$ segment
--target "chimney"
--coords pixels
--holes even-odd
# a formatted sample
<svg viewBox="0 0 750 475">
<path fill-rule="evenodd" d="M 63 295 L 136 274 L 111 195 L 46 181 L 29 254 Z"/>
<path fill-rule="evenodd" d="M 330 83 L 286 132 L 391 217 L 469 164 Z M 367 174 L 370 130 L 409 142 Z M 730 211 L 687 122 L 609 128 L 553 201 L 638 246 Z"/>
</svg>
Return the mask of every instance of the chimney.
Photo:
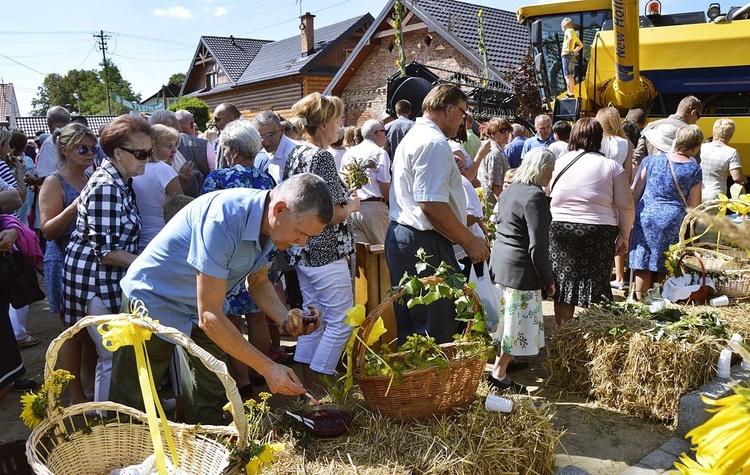
<svg viewBox="0 0 750 475">
<path fill-rule="evenodd" d="M 306 12 L 301 18 L 300 16 L 301 22 L 300 26 L 301 34 L 301 54 L 303 57 L 314 53 L 315 44 L 314 39 L 314 16 L 310 12 Z"/>
</svg>

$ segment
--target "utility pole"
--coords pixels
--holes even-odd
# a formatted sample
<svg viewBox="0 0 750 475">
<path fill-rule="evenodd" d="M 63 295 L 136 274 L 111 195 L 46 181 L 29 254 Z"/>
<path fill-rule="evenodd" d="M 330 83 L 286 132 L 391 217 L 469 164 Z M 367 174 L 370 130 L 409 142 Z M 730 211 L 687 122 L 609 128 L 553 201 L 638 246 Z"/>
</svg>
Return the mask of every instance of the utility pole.
<svg viewBox="0 0 750 475">
<path fill-rule="evenodd" d="M 106 41 L 112 37 L 109 35 L 105 35 L 101 29 L 99 34 L 92 37 L 98 38 L 99 42 L 98 46 L 102 52 L 103 58 L 103 63 L 102 63 L 104 70 L 105 84 L 107 104 L 108 110 L 108 114 L 112 114 L 111 104 L 109 83 L 108 78 L 108 65 L 106 57 L 106 51 L 107 45 Z"/>
</svg>

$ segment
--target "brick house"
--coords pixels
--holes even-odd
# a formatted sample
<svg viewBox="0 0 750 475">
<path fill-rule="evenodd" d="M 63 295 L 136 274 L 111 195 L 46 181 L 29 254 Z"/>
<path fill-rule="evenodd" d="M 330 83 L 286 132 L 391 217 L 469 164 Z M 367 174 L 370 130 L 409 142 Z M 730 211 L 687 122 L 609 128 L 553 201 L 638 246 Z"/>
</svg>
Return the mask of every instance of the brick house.
<svg viewBox="0 0 750 475">
<path fill-rule="evenodd" d="M 515 13 L 483 6 L 451 0 L 404 0 L 405 14 L 402 27 L 407 64 L 414 61 L 435 69 L 440 77 L 449 76 L 455 72 L 481 76 L 485 67 L 478 51 L 479 41 L 477 15 L 479 9 L 483 10 L 485 44 L 487 53 L 489 78 L 502 83 L 502 74 L 518 65 L 529 49 L 528 35 L 524 27 L 517 22 Z M 386 86 L 388 77 L 399 71 L 395 63 L 399 53 L 394 44 L 394 28 L 392 22 L 395 1 L 391 0 L 374 21 L 360 42 L 327 87 L 324 93 L 341 97 L 346 104 L 345 123 L 351 125 L 360 125 L 370 118 L 378 118 L 386 109 Z"/>
<path fill-rule="evenodd" d="M 271 109 L 285 117 L 289 117 L 291 105 L 309 93 L 323 91 L 372 23 L 373 17 L 368 14 L 316 29 L 314 25 L 314 15 L 307 13 L 301 17 L 301 35 L 277 41 L 272 41 L 230 37 L 205 36 L 201 39 L 179 96 L 197 97 L 206 101 L 212 111 L 219 103 L 228 102 L 237 106 L 245 117 L 252 118 L 260 110 Z"/>
</svg>

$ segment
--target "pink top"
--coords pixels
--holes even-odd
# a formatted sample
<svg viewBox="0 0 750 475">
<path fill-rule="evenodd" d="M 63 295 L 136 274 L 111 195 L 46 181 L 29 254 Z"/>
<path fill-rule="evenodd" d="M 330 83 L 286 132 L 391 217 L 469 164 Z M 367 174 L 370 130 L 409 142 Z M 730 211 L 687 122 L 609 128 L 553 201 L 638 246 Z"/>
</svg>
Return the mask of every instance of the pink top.
<svg viewBox="0 0 750 475">
<path fill-rule="evenodd" d="M 553 221 L 585 224 L 618 226 L 617 213 L 614 201 L 614 178 L 618 175 L 625 172 L 622 166 L 613 160 L 609 160 L 599 153 L 586 153 L 562 175 L 556 183 L 552 192 L 551 210 Z M 567 153 L 556 160 L 551 183 L 555 182 L 556 177 L 565 166 L 581 153 L 581 150 Z"/>
</svg>

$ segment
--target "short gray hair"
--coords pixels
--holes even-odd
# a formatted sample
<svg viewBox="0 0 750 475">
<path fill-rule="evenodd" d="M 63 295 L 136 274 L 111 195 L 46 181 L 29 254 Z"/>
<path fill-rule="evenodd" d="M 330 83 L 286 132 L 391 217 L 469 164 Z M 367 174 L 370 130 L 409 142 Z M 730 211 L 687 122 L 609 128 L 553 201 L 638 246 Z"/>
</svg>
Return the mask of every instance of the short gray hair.
<svg viewBox="0 0 750 475">
<path fill-rule="evenodd" d="M 544 180 L 544 171 L 554 168 L 555 160 L 555 154 L 545 147 L 536 147 L 529 151 L 525 156 L 520 166 L 516 171 L 513 178 L 513 183 L 542 186 L 545 185 Z"/>
<path fill-rule="evenodd" d="M 270 110 L 261 111 L 253 118 L 252 123 L 254 125 L 263 126 L 268 125 L 272 123 L 276 125 L 277 129 L 281 124 L 281 120 L 277 114 Z"/>
<path fill-rule="evenodd" d="M 179 121 L 175 113 L 171 111 L 163 109 L 161 109 L 152 113 L 148 120 L 149 125 L 162 124 L 173 128 L 179 130 Z"/>
<path fill-rule="evenodd" d="M 376 132 L 382 129 L 383 125 L 381 121 L 374 119 L 370 119 L 365 122 L 361 127 L 361 133 L 364 138 L 370 138 L 374 137 Z"/>
<path fill-rule="evenodd" d="M 519 124 L 515 123 L 513 125 L 512 123 L 513 136 L 516 137 L 520 137 L 525 136 L 525 130 L 523 126 Z"/>
<path fill-rule="evenodd" d="M 190 111 L 183 109 L 182 109 L 175 112 L 175 115 L 177 119 L 181 126 L 184 122 L 186 124 L 188 119 L 192 121 L 194 119 L 193 115 Z"/>
<path fill-rule="evenodd" d="M 48 109 L 46 113 L 46 118 L 48 125 L 53 124 L 60 124 L 64 125 L 70 123 L 71 119 L 70 114 L 68 110 L 61 106 L 53 106 Z M 49 131 L 54 133 L 54 130 Z"/>
<path fill-rule="evenodd" d="M 319 222 L 329 224 L 333 218 L 333 197 L 325 180 L 317 175 L 310 173 L 301 173 L 293 176 L 279 183 L 271 192 L 271 196 L 282 200 L 286 203 L 292 213 L 299 215 L 311 213 L 317 218 Z"/>
<path fill-rule="evenodd" d="M 219 146 L 237 149 L 241 157 L 253 159 L 257 153 L 261 150 L 262 146 L 260 134 L 247 119 L 241 118 L 228 123 L 219 137 Z"/>
</svg>

